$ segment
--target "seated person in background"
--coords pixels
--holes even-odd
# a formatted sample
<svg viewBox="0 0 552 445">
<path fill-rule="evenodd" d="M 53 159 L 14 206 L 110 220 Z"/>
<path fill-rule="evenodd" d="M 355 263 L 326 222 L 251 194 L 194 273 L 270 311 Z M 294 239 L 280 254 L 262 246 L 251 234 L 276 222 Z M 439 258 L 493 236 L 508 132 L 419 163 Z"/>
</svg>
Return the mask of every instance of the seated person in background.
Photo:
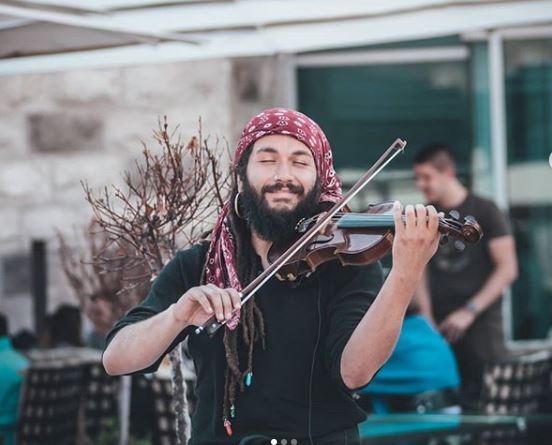
<svg viewBox="0 0 552 445">
<path fill-rule="evenodd" d="M 29 362 L 24 356 L 15 351 L 8 336 L 8 323 L 6 317 L 0 313 L 0 443 L 3 445 L 11 445 L 15 443 L 15 435 L 21 387 L 25 370 L 29 367 Z"/>
<path fill-rule="evenodd" d="M 38 340 L 36 335 L 32 332 L 28 330 L 24 329 L 12 336 L 12 344 L 15 349 L 20 352 L 25 353 L 30 350 L 36 347 Z"/>
<path fill-rule="evenodd" d="M 82 338 L 82 329 L 80 309 L 76 306 L 62 305 L 49 318 L 50 329 L 49 347 L 57 347 L 72 346 L 79 347 L 83 345 Z"/>
<path fill-rule="evenodd" d="M 380 414 L 402 412 L 425 412 L 460 413 L 458 388 L 461 383 L 454 354 L 446 341 L 424 316 L 419 314 L 415 303 L 410 303 L 396 347 L 387 361 L 368 385 L 357 392 L 359 397 L 356 402 L 369 413 Z"/>
</svg>

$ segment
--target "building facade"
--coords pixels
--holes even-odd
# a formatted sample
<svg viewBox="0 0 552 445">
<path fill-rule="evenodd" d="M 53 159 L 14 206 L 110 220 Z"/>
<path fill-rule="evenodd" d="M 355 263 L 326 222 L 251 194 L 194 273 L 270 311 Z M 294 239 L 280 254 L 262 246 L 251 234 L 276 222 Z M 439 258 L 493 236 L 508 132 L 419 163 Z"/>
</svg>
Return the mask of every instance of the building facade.
<svg viewBox="0 0 552 445">
<path fill-rule="evenodd" d="M 12 330 L 33 326 L 28 253 L 32 240 L 46 240 L 49 254 L 49 311 L 70 297 L 57 261 L 55 229 L 67 231 L 91 218 L 79 181 L 86 179 L 94 187 L 120 182 L 120 175 L 141 152 L 140 141 L 150 142 L 159 116 L 165 115 L 186 134 L 193 134 L 201 115 L 205 132 L 233 143 L 249 117 L 269 106 L 296 107 L 321 123 L 333 146 L 336 168 L 349 186 L 397 136 L 408 140 L 407 152 L 388 167 L 366 191 L 357 206 L 389 199 L 415 202 L 423 199 L 414 189 L 411 165 L 415 149 L 428 141 L 446 141 L 455 148 L 461 178 L 472 190 L 495 201 L 511 220 L 519 255 L 520 275 L 504 302 L 506 329 L 514 347 L 529 342 L 552 343 L 552 165 L 548 162 L 552 152 L 552 1 L 501 2 L 453 2 L 421 0 L 412 2 L 320 2 L 316 12 L 303 0 L 294 2 L 295 9 L 283 9 L 284 0 L 261 2 L 196 2 L 192 5 L 124 10 L 121 6 L 102 21 L 92 16 L 89 21 L 58 14 L 39 18 L 50 21 L 52 34 L 67 32 L 67 26 L 85 29 L 80 35 L 89 38 L 89 49 L 83 41 L 44 54 L 46 45 L 26 44 L 27 57 L 12 57 L 19 33 L 0 48 L 0 217 L 0 308 L 14 320 Z M 99 49 L 99 28 L 129 34 L 128 22 L 142 38 L 150 28 L 206 40 L 197 46 L 173 43 L 123 45 L 122 40 L 102 43 L 108 49 Z M 3 8 L 0 13 L 24 14 Z M 0 37 L 12 27 L 3 27 Z"/>
</svg>

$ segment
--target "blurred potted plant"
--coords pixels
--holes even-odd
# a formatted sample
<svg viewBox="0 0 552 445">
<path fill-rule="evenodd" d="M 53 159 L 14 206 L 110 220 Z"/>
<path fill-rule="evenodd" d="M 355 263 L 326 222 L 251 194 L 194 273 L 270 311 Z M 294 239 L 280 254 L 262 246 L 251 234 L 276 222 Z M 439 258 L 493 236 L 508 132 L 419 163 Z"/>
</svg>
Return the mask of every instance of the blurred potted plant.
<svg viewBox="0 0 552 445">
<path fill-rule="evenodd" d="M 96 223 L 105 235 L 105 242 L 98 244 L 93 256 L 93 263 L 100 271 L 100 276 L 113 273 L 120 274 L 119 283 L 126 282 L 116 294 L 115 300 L 144 281 L 152 281 L 179 249 L 185 248 L 204 239 L 229 194 L 231 179 L 230 169 L 223 167 L 224 155 L 228 153 L 228 144 L 221 150 L 218 139 L 213 150 L 203 135 L 200 119 L 197 134 L 184 144 L 177 126 L 170 134 L 166 115 L 153 135 L 159 149 L 156 154 L 143 143 L 142 159 L 135 162 L 135 173 L 125 172 L 123 178 L 124 188 L 115 186 L 105 187 L 97 196 L 84 181 L 83 183 L 86 199 L 91 206 Z M 185 384 L 182 371 L 183 355 L 181 347 L 175 349 L 169 354 L 171 365 L 178 440 L 180 444 L 186 444 L 191 430 Z M 127 307 L 126 300 L 119 305 Z"/>
</svg>

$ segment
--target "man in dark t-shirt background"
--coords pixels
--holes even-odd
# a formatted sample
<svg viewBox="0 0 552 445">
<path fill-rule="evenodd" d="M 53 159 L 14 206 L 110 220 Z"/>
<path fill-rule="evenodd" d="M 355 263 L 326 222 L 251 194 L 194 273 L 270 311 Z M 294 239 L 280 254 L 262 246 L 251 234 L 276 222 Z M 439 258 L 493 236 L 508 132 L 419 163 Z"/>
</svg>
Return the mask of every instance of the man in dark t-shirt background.
<svg viewBox="0 0 552 445">
<path fill-rule="evenodd" d="M 452 241 L 441 246 L 428 265 L 416 297 L 426 316 L 430 318 L 453 346 L 459 365 L 462 381 L 462 387 L 467 407 L 479 395 L 483 362 L 499 359 L 506 355 L 502 315 L 502 297 L 505 291 L 517 277 L 517 262 L 513 237 L 505 217 L 495 204 L 468 191 L 457 178 L 455 162 L 452 150 L 445 144 L 431 144 L 424 147 L 418 152 L 414 162 L 416 185 L 424 194 L 427 201 L 446 214 L 453 210 L 459 212 L 461 221 L 468 215 L 474 216 L 483 229 L 483 239 L 480 243 L 466 245 L 464 249 L 458 249 Z"/>
</svg>

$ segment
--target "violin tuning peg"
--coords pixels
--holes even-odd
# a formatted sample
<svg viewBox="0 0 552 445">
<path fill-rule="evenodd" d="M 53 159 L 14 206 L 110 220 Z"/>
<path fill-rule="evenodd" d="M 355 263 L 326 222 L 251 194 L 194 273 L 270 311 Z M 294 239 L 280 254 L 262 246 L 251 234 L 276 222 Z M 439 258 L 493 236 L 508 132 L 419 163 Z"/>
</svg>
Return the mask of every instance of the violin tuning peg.
<svg viewBox="0 0 552 445">
<path fill-rule="evenodd" d="M 453 220 L 458 221 L 460 217 L 460 215 L 458 211 L 456 210 L 451 210 L 449 213 L 449 215 Z"/>
<path fill-rule="evenodd" d="M 439 243 L 441 246 L 447 244 L 449 240 L 448 235 L 442 235 L 440 238 Z"/>
<path fill-rule="evenodd" d="M 460 240 L 455 240 L 454 243 L 454 247 L 456 251 L 461 252 L 465 249 L 466 246 L 465 243 Z"/>
</svg>

